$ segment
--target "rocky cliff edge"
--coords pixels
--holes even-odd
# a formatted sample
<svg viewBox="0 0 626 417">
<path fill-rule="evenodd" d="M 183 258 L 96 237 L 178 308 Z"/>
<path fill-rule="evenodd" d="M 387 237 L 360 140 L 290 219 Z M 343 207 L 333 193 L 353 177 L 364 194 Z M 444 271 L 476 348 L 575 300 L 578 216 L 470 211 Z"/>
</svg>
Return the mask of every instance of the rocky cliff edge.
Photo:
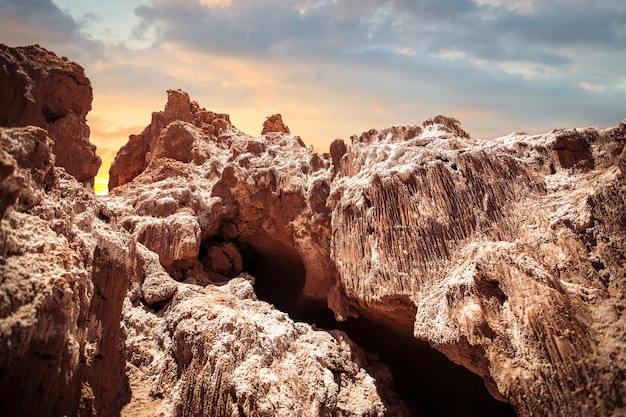
<svg viewBox="0 0 626 417">
<path fill-rule="evenodd" d="M 36 126 L 47 131 L 48 136 L 53 140 L 53 150 L 56 166 L 65 168 L 68 173 L 89 187 L 93 187 L 94 180 L 102 161 L 95 153 L 95 145 L 89 142 L 90 131 L 86 121 L 86 115 L 90 111 L 93 98 L 91 84 L 80 65 L 60 57 L 38 45 L 13 48 L 0 44 L 0 127 L 11 127 Z"/>
<path fill-rule="evenodd" d="M 492 398 L 511 404 L 516 415 L 620 415 L 624 413 L 626 354 L 624 350 L 626 122 L 612 128 L 558 129 L 543 135 L 514 134 L 490 141 L 470 137 L 457 120 L 440 116 L 418 125 L 393 126 L 332 143 L 328 154 L 320 156 L 297 137 L 282 130 L 251 138 L 231 125 L 228 116 L 206 111 L 181 91 L 170 90 L 164 112 L 153 113 L 152 123 L 120 150 L 111 170 L 111 195 L 99 199 L 54 163 L 52 144 L 45 131 L 34 127 L 2 129 L 0 225 L 2 282 L 0 304 L 1 381 L 3 413 L 31 415 L 311 415 L 434 415 L 410 390 L 403 390 L 388 367 L 356 345 L 345 332 L 317 330 L 330 324 L 323 311 L 346 323 L 366 323 L 396 337 L 385 344 L 424 342 L 482 379 Z M 468 415 L 480 413 L 462 407 L 450 410 Z M 407 368 L 415 357 L 401 359 Z"/>
</svg>

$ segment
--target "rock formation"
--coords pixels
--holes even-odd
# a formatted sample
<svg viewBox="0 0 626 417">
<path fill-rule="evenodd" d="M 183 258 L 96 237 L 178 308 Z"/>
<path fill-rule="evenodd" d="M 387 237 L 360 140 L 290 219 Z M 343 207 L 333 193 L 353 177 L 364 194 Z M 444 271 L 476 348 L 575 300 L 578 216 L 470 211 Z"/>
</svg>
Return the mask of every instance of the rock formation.
<svg viewBox="0 0 626 417">
<path fill-rule="evenodd" d="M 241 259 L 236 246 L 224 243 L 207 247 L 209 267 L 226 276 L 226 286 L 206 285 L 213 275 L 198 271 L 199 286 L 189 276 L 186 283 L 176 282 L 165 269 L 171 259 L 184 262 L 189 256 L 186 223 L 197 224 L 192 216 L 176 216 L 180 222 L 162 231 L 158 222 L 153 230 L 178 236 L 170 259 L 149 250 L 133 235 L 113 225 L 115 206 L 98 199 L 64 171 L 53 166 L 52 142 L 39 127 L 0 129 L 3 175 L 2 188 L 4 217 L 0 223 L 2 289 L 0 325 L 1 358 L 0 363 L 0 409 L 4 415 L 116 415 L 123 409 L 129 415 L 151 415 L 160 411 L 168 415 L 321 415 L 325 414 L 378 415 L 386 413 L 410 415 L 390 387 L 393 382 L 388 369 L 354 345 L 344 333 L 317 331 L 305 323 L 294 323 L 287 315 L 256 299 L 251 276 L 241 273 Z M 166 207 L 168 200 L 151 200 Z M 224 262 L 233 262 L 228 270 Z"/>
<path fill-rule="evenodd" d="M 65 168 L 68 173 L 87 185 L 91 186 L 102 162 L 95 152 L 95 146 L 89 142 L 89 128 L 86 123 L 86 115 L 91 110 L 92 94 L 91 83 L 84 73 L 84 69 L 77 64 L 61 58 L 37 45 L 33 46 L 13 48 L 0 44 L 0 126 L 8 127 L 37 126 L 47 130 L 49 137 L 54 140 L 53 151 L 56 157 L 56 166 Z"/>
<path fill-rule="evenodd" d="M 52 144 L 45 131 L 34 127 L 0 130 L 0 230 L 2 283 L 0 287 L 0 375 L 1 383 L 0 414 L 44 415 L 309 416 L 552 415 L 557 416 L 622 415 L 626 408 L 625 266 L 626 246 L 626 120 L 614 128 L 559 129 L 543 135 L 515 134 L 489 141 L 471 137 L 455 119 L 438 116 L 420 125 L 393 126 L 334 141 L 324 157 L 280 127 L 265 127 L 262 136 L 250 137 L 232 126 L 228 116 L 206 111 L 182 92 L 170 90 L 164 111 L 154 113 L 150 125 L 121 149 L 111 169 L 110 195 L 97 198 L 53 163 Z M 434 392 L 443 378 L 462 381 L 447 397 Z M 430 370 L 431 380 L 414 382 L 441 360 L 445 366 Z M 354 339 L 379 356 L 365 352 Z"/>
<path fill-rule="evenodd" d="M 487 142 L 459 134 L 456 124 L 426 122 L 422 131 L 404 126 L 368 132 L 353 142 L 347 154 L 342 159 L 340 172 L 333 184 L 329 200 L 332 211 L 332 251 L 340 278 L 336 286 L 344 301 L 341 308 L 333 308 L 343 316 L 379 314 L 400 321 L 411 315 L 415 338 L 425 340 L 461 365 L 482 376 L 493 396 L 511 402 L 519 415 L 609 415 L 621 407 L 625 392 L 623 328 L 625 189 L 623 164 L 626 123 L 604 131 L 595 128 L 558 130 L 540 136 L 513 135 Z"/>
<path fill-rule="evenodd" d="M 0 190 L 3 197 L 4 213 L 0 226 L 0 275 L 2 279 L 0 290 L 0 409 L 2 415 L 91 415 L 98 411 L 102 415 L 113 415 L 127 399 L 124 371 L 125 362 L 119 353 L 120 314 L 134 262 L 133 253 L 135 244 L 126 236 L 113 233 L 99 217 L 101 206 L 92 193 L 61 169 L 54 167 L 51 141 L 44 130 L 36 127 L 21 128 L 0 129 L 0 158 L 11 172 L 0 184 Z"/>
<path fill-rule="evenodd" d="M 0 353 L 0 414 L 5 415 L 150 415 L 160 412 L 170 415 L 334 415 L 410 415 L 408 410 L 392 391 L 393 379 L 388 369 L 353 343 L 344 333 L 316 330 L 308 324 L 293 322 L 287 315 L 255 297 L 251 276 L 242 272 L 242 259 L 238 248 L 230 242 L 203 244 L 201 255 L 197 240 L 211 235 L 211 210 L 217 199 L 195 200 L 185 185 L 175 198 L 139 199 L 136 230 L 129 233 L 132 223 L 115 200 L 100 199 L 54 163 L 53 141 L 38 127 L 0 128 L 0 243 Z M 168 135 L 156 136 L 148 168 L 162 168 L 163 179 L 170 178 L 168 163 L 175 169 L 190 163 L 178 147 L 171 148 Z M 193 132 L 194 146 L 198 128 L 213 139 L 229 126 L 228 120 L 201 112 Z M 174 113 L 170 132 L 188 129 L 185 113 L 175 100 L 188 95 L 172 93 L 169 102 Z M 201 219 L 180 204 L 201 203 Z M 198 161 L 207 149 L 201 145 L 191 147 Z M 154 215 L 154 225 L 140 216 Z M 212 279 L 221 280 L 225 285 L 209 285 Z"/>
<path fill-rule="evenodd" d="M 622 367 L 614 364 L 623 362 L 621 295 L 623 291 L 624 228 L 623 125 L 604 131 L 595 128 L 560 130 L 537 136 L 517 134 L 491 141 L 472 139 L 455 120 L 439 116 L 419 126 L 398 126 L 353 137 L 350 147 L 340 140 L 331 145 L 330 160 L 315 163 L 316 155 L 288 134 L 270 133 L 255 139 L 234 130 L 219 139 L 196 130 L 195 148 L 210 146 L 209 159 L 182 164 L 181 158 L 163 153 L 129 187 L 113 190 L 111 199 L 119 204 L 120 222 L 144 244 L 151 245 L 172 277 L 193 282 L 223 281 L 204 259 L 222 242 L 234 244 L 260 275 L 290 271 L 290 282 L 274 281 L 293 298 L 287 301 L 259 285 L 258 292 L 274 298 L 276 306 L 292 312 L 306 303 L 326 302 L 339 320 L 356 317 L 394 322 L 446 354 L 449 358 L 481 376 L 494 398 L 512 403 L 520 415 L 547 414 L 565 415 L 586 414 L 620 408 L 624 390 Z M 188 242 L 189 250 L 179 250 L 180 257 L 174 258 L 178 242 Z M 161 221 L 159 201 L 170 207 Z M 144 230 L 154 227 L 162 231 L 146 235 Z M 278 262 L 290 265 L 281 270 Z"/>
<path fill-rule="evenodd" d="M 223 114 L 218 114 L 201 109 L 197 102 L 191 102 L 188 95 L 178 90 L 168 90 L 168 102 L 164 111 L 152 113 L 152 123 L 140 134 L 131 136 L 127 144 L 120 149 L 110 170 L 109 188 L 111 189 L 129 182 L 146 169 L 152 159 L 157 159 L 164 156 L 183 162 L 188 162 L 195 158 L 198 162 L 207 158 L 206 147 L 192 149 L 195 142 L 194 132 L 199 128 L 204 135 L 218 135 L 227 134 L 229 129 L 235 129 L 230 123 L 229 115 Z"/>
<path fill-rule="evenodd" d="M 283 123 L 282 116 L 279 114 L 274 114 L 274 115 L 267 117 L 263 125 L 262 133 L 260 134 L 264 135 L 272 132 L 285 133 L 289 134 L 290 132 L 288 126 Z"/>
</svg>

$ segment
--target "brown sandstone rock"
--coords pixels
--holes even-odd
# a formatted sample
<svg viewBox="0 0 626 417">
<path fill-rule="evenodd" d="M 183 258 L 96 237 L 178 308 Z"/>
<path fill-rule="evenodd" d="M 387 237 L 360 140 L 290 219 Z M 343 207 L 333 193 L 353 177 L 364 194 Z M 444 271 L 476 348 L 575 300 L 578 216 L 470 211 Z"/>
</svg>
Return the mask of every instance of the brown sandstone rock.
<svg viewBox="0 0 626 417">
<path fill-rule="evenodd" d="M 330 148 L 330 155 L 332 160 L 333 168 L 333 173 L 337 173 L 340 168 L 341 164 L 341 160 L 343 156 L 347 153 L 347 147 L 344 141 L 340 139 L 336 139 L 331 143 Z"/>
<path fill-rule="evenodd" d="M 206 159 L 208 156 L 201 141 L 195 141 L 196 134 L 200 134 L 209 140 L 225 134 L 234 129 L 228 115 L 214 113 L 199 107 L 197 102 L 192 102 L 187 94 L 179 90 L 167 90 L 168 100 L 164 111 L 152 113 L 152 123 L 139 135 L 131 135 L 128 143 L 120 149 L 110 169 L 109 190 L 129 182 L 145 170 L 153 159 L 170 158 L 185 162 L 189 162 L 195 159 Z M 193 125 L 196 129 L 192 134 L 189 130 Z M 192 150 L 192 146 L 195 142 L 196 147 Z"/>
<path fill-rule="evenodd" d="M 619 169 L 624 140 L 614 128 L 605 132 L 597 129 L 557 131 L 541 136 L 514 135 L 489 142 L 471 138 L 455 120 L 439 116 L 424 123 L 424 127 L 394 126 L 381 131 L 371 130 L 356 138 L 349 148 L 337 140 L 331 150 L 334 174 L 319 164 L 315 171 L 310 169 L 311 154 L 283 133 L 253 139 L 237 132 L 230 137 L 230 149 L 217 140 L 205 140 L 201 131 L 188 124 L 175 140 L 185 140 L 185 151 L 174 158 L 185 162 L 200 142 L 207 147 L 208 160 L 195 159 L 195 165 L 164 163 L 173 180 L 149 168 L 125 190 L 111 195 L 121 201 L 151 182 L 172 195 L 179 194 L 183 177 L 198 190 L 211 190 L 211 216 L 195 192 L 175 212 L 191 209 L 194 216 L 205 219 L 200 234 L 206 242 L 217 237 L 237 244 L 243 256 L 256 262 L 262 277 L 266 268 L 282 275 L 278 258 L 293 272 L 283 289 L 301 285 L 299 296 L 309 300 L 326 300 L 339 319 L 360 315 L 414 325 L 415 335 L 482 377 L 494 397 L 512 403 L 520 414 L 548 413 L 567 414 L 575 410 L 612 410 L 622 390 L 602 382 L 622 379 L 595 349 L 621 356 L 622 348 L 604 341 L 622 337 L 618 326 L 592 324 L 593 311 L 604 311 L 619 300 L 610 295 L 602 281 L 620 289 L 623 270 L 619 265 L 624 253 L 618 225 L 623 223 L 623 174 Z M 202 270 L 223 274 L 233 265 L 222 250 L 210 245 Z M 581 389 L 574 394 L 565 384 L 577 370 L 558 359 L 565 348 L 586 370 L 586 377 L 572 383 Z M 615 250 L 598 250 L 586 243 L 598 223 L 612 225 L 602 231 Z M 615 210 L 608 221 L 600 220 L 604 212 L 594 212 L 599 194 L 610 199 Z M 567 330 L 567 335 L 553 348 L 546 336 Z M 548 394 L 524 378 L 540 379 L 553 388 Z M 121 215 L 138 220 L 136 209 L 129 208 Z M 570 259 L 565 267 L 554 259 Z M 605 175 L 590 171 L 596 165 Z M 573 193 L 572 183 L 583 186 Z M 589 305 L 588 293 L 596 294 Z M 208 165 L 210 175 L 201 176 Z"/>
<path fill-rule="evenodd" d="M 314 331 L 310 325 L 296 323 L 267 303 L 257 301 L 249 276 L 244 274 L 221 287 L 176 283 L 161 264 L 163 257 L 134 241 L 133 236 L 104 222 L 115 221 L 119 202 L 113 200 L 105 207 L 72 178 L 55 169 L 46 158 L 32 158 L 37 151 L 50 156 L 50 143 L 38 128 L 2 130 L 2 160 L 11 161 L 12 175 L 19 175 L 40 197 L 36 204 L 22 207 L 10 202 L 0 228 L 2 236 L 0 303 L 0 341 L 3 353 L 0 359 L 2 389 L 0 407 L 3 415 L 117 415 L 124 403 L 123 415 L 152 415 L 158 411 L 170 415 L 238 415 L 239 410 L 247 415 L 291 416 L 295 412 L 308 415 L 324 413 L 358 415 L 410 415 L 389 387 L 390 380 L 375 381 L 366 369 L 386 369 L 366 355 L 343 334 Z M 144 194 L 135 206 L 145 215 L 161 213 L 165 228 L 187 218 L 185 212 L 171 214 L 170 202 L 148 205 Z M 243 267 L 238 249 L 231 243 L 216 245 L 230 264 L 230 274 Z M 191 202 L 192 194 L 170 190 L 175 205 L 183 204 L 211 212 L 209 203 Z M 119 335 L 121 322 L 124 348 L 120 350 Z M 53 176 L 52 187 L 45 186 L 44 179 Z M 227 266 L 211 259 L 216 269 Z M 125 315 L 119 320 L 123 302 Z M 31 163 L 21 167 L 17 161 Z M 175 232 L 185 227 L 172 227 Z M 36 148 L 27 144 L 40 143 Z"/>
<path fill-rule="evenodd" d="M 165 308 L 157 314 L 148 312 L 140 303 L 138 292 L 129 293 L 129 304 L 125 308 L 126 350 L 132 353 L 128 356 L 133 399 L 125 411 L 132 415 L 144 409 L 185 415 L 229 415 L 231 408 L 248 415 L 261 415 L 271 408 L 272 415 L 291 415 L 301 409 L 306 415 L 351 413 L 352 416 L 386 411 L 388 415 L 408 415 L 400 400 L 380 382 L 377 392 L 371 390 L 373 380 L 361 366 L 370 366 L 368 360 L 360 359 L 355 368 L 347 346 L 352 346 L 343 335 L 338 342 L 321 332 L 309 342 L 296 336 L 304 331 L 308 334 L 310 326 L 296 325 L 287 318 L 283 324 L 275 324 L 274 312 L 278 313 L 278 323 L 283 323 L 283 314 L 258 301 L 249 282 L 239 279 L 229 280 L 243 270 L 242 254 L 256 264 L 256 271 L 264 273 L 276 267 L 275 274 L 284 275 L 284 287 L 277 283 L 274 291 L 286 291 L 291 303 L 299 301 L 288 280 L 293 271 L 306 268 L 311 279 L 304 290 L 307 297 L 324 301 L 325 288 L 334 270 L 326 246 L 317 243 L 317 239 L 324 239 L 326 229 L 309 225 L 328 219 L 328 210 L 324 207 L 330 184 L 322 180 L 329 175 L 322 163 L 314 172 L 309 164 L 315 154 L 304 147 L 292 135 L 274 133 L 254 140 L 229 126 L 230 138 L 226 139 L 206 135 L 206 130 L 185 120 L 164 124 L 159 134 L 154 123 L 145 130 L 159 138 L 148 155 L 150 161 L 136 179 L 112 190 L 108 199 L 120 224 L 160 257 L 150 257 L 150 273 L 145 276 L 140 288 L 143 299 L 157 309 Z M 175 248 L 179 246 L 176 233 L 189 237 L 191 243 L 184 256 L 174 256 Z M 313 171 L 317 181 L 309 204 L 304 186 Z M 324 358 L 329 355 L 340 355 L 333 364 L 310 359 L 311 351 Z M 158 346 L 173 346 L 170 357 L 157 354 Z M 268 391 L 269 382 L 278 379 L 291 381 Z M 168 143 L 182 140 L 184 144 L 167 150 Z M 201 226 L 183 234 L 186 223 Z M 299 369 L 308 376 L 303 378 L 291 373 Z M 145 328 L 155 329 L 147 341 Z M 225 284 L 219 292 L 213 283 Z M 205 159 L 195 150 L 204 148 Z M 321 336 L 325 347 L 316 347 Z M 167 272 L 181 284 L 163 275 Z M 276 369 L 263 365 L 274 362 Z M 331 367 L 333 373 L 328 373 L 324 368 Z"/>
<path fill-rule="evenodd" d="M 229 278 L 232 278 L 240 273 L 243 268 L 242 257 L 237 247 L 232 243 L 225 243 L 217 245 L 213 245 L 208 248 L 206 254 L 202 260 L 203 264 L 207 269 L 209 271 L 215 272 Z"/>
<path fill-rule="evenodd" d="M 514 135 L 489 142 L 470 138 L 456 120 L 439 116 L 424 123 L 424 127 L 398 126 L 365 132 L 348 147 L 336 141 L 331 149 L 334 174 L 320 164 L 314 171 L 310 167 L 311 155 L 287 134 L 272 134 L 253 139 L 237 132 L 230 137 L 230 148 L 215 140 L 205 140 L 201 131 L 188 124 L 174 141 L 184 137 L 186 150 L 175 158 L 185 162 L 200 142 L 206 146 L 208 159 L 190 164 L 163 163 L 172 179 L 149 167 L 127 189 L 111 195 L 121 202 L 149 183 L 172 195 L 181 194 L 181 178 L 198 190 L 211 190 L 209 206 L 199 203 L 199 193 L 192 193 L 175 212 L 189 210 L 203 220 L 200 233 L 205 242 L 218 237 L 235 243 L 263 277 L 268 269 L 282 276 L 281 262 L 291 271 L 289 280 L 273 284 L 306 300 L 326 300 L 339 319 L 360 315 L 414 325 L 415 335 L 482 377 L 494 397 L 512 403 L 520 415 L 609 411 L 617 406 L 622 388 L 603 382 L 623 379 L 604 359 L 612 355 L 624 361 L 622 346 L 608 341 L 622 338 L 620 325 L 608 325 L 617 315 L 599 321 L 595 316 L 621 300 L 611 295 L 607 288 L 623 288 L 623 241 L 620 237 L 624 209 L 623 172 L 619 170 L 624 139 L 614 128 L 605 132 L 597 129 L 557 131 L 541 136 Z M 222 250 L 210 245 L 199 275 L 218 271 L 223 276 L 232 263 Z M 613 250 L 594 249 L 596 224 L 610 225 L 601 232 Z M 567 351 L 585 371 L 586 377 L 575 379 L 576 368 L 560 359 Z M 605 202 L 610 194 L 613 215 L 603 221 Z M 549 393 L 525 381 L 538 379 L 551 387 Z M 140 222 L 136 209 L 128 208 L 120 212 Z M 595 166 L 606 174 L 590 171 Z M 556 348 L 547 337 L 556 338 Z"/>
<path fill-rule="evenodd" d="M 423 122 L 422 126 L 426 129 L 432 127 L 440 129 L 440 131 L 448 133 L 456 137 L 469 139 L 470 135 L 461 128 L 459 120 L 452 118 L 447 117 L 440 115 L 434 117 Z"/>
<path fill-rule="evenodd" d="M 61 58 L 37 45 L 33 46 L 13 48 L 0 44 L 0 121 L 0 126 L 15 127 L 34 125 L 45 129 L 54 141 L 53 151 L 56 156 L 56 165 L 64 168 L 69 173 L 88 186 L 92 186 L 94 178 L 102 161 L 95 153 L 95 146 L 89 142 L 89 129 L 86 123 L 86 115 L 91 110 L 92 92 L 90 81 L 86 78 L 83 68 L 65 58 Z"/>
<path fill-rule="evenodd" d="M 433 346 L 453 361 L 481 376 L 493 397 L 511 403 L 518 415 L 620 415 L 626 390 L 625 293 L 626 230 L 624 125 L 605 130 L 594 128 L 559 130 L 543 135 L 514 134 L 488 142 L 468 136 L 457 120 L 438 116 L 420 126 L 397 126 L 365 132 L 348 146 L 337 140 L 328 157 L 321 158 L 288 133 L 273 132 L 253 139 L 231 126 L 228 117 L 203 110 L 181 91 L 170 91 L 164 112 L 154 113 L 152 123 L 117 156 L 117 183 L 108 197 L 98 200 L 52 165 L 50 145 L 43 131 L 33 128 L 3 130 L 0 160 L 2 275 L 0 306 L 0 379 L 10 389 L 1 393 L 2 414 L 114 415 L 123 407 L 123 415 L 421 415 L 420 404 L 407 405 L 391 391 L 393 380 L 388 369 L 338 331 L 325 332 L 292 320 L 281 309 L 303 318 L 307 307 L 327 303 L 339 320 L 360 316 L 373 326 L 389 328 L 394 346 L 399 330 Z"/>
<path fill-rule="evenodd" d="M 396 398 L 396 406 L 390 405 L 395 397 L 384 385 L 375 382 L 365 369 L 375 364 L 341 332 L 314 331 L 309 325 L 294 322 L 285 314 L 262 302 L 256 301 L 251 283 L 239 276 L 221 287 L 209 286 L 205 288 L 181 284 L 169 307 L 158 315 L 137 306 L 127 305 L 123 322 L 129 364 L 128 368 L 133 387 L 133 397 L 121 415 L 150 416 L 161 413 L 165 415 L 257 416 L 330 415 L 349 415 L 358 416 L 381 415 L 408 416 L 408 412 Z M 151 328 L 153 332 L 145 333 L 144 328 Z"/>
<path fill-rule="evenodd" d="M 65 172 L 53 167 L 52 143 L 43 130 L 34 127 L 0 129 L 1 160 L 10 162 L 13 171 L 0 185 L 4 196 L 7 185 L 14 198 L 5 200 L 5 214 L 0 223 L 0 347 L 0 415 L 114 415 L 119 412 L 127 394 L 123 360 L 118 350 L 121 307 L 133 269 L 133 243 L 126 237 L 112 234 L 107 225 L 98 218 L 99 206 L 93 194 Z"/>
<path fill-rule="evenodd" d="M 160 263 L 158 254 L 149 250 L 142 245 L 138 245 L 139 263 L 141 270 L 140 294 L 135 294 L 129 291 L 129 297 L 132 302 L 136 301 L 141 295 L 146 303 L 150 305 L 169 300 L 179 288 Z"/>
<path fill-rule="evenodd" d="M 279 114 L 274 114 L 274 115 L 267 117 L 263 125 L 263 128 L 261 134 L 264 135 L 271 132 L 287 133 L 288 135 L 290 132 L 288 126 L 283 123 L 282 116 Z"/>
<path fill-rule="evenodd" d="M 616 151 L 625 138 L 597 129 L 558 131 L 539 136 L 514 135 L 488 142 L 458 132 L 458 124 L 438 126 L 429 122 L 420 137 L 406 140 L 400 145 L 387 132 L 368 131 L 366 140 L 352 143 L 342 173 L 333 183 L 329 204 L 332 208 L 333 252 L 340 278 L 333 296 L 335 312 L 343 316 L 381 314 L 402 322 L 412 312 L 398 305 L 398 298 L 416 306 L 414 334 L 446 354 L 449 358 L 482 376 L 494 397 L 512 402 L 519 415 L 597 415 L 617 413 L 626 388 L 623 373 L 611 364 L 624 362 L 623 330 L 624 318 L 618 306 L 623 301 L 624 229 L 626 209 L 626 190 Z M 610 254 L 599 249 L 606 245 L 599 242 L 611 242 Z"/>
</svg>

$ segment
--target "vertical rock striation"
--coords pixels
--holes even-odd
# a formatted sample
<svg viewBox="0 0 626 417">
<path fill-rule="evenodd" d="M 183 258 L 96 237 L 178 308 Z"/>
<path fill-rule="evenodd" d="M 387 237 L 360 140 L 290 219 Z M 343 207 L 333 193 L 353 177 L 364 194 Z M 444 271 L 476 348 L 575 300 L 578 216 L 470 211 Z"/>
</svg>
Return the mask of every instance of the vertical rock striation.
<svg viewBox="0 0 626 417">
<path fill-rule="evenodd" d="M 491 141 L 474 140 L 459 130 L 457 122 L 439 118 L 424 123 L 423 130 L 400 127 L 368 132 L 354 139 L 331 190 L 333 255 L 340 277 L 336 291 L 345 305 L 334 310 L 346 315 L 383 315 L 401 322 L 409 311 L 402 304 L 416 305 L 414 335 L 446 354 L 449 358 L 482 376 L 494 397 L 511 402 L 520 415 L 599 415 L 615 413 L 624 406 L 623 337 L 625 186 L 623 171 L 624 125 L 603 131 L 596 128 L 557 130 L 541 136 L 513 135 Z"/>
<path fill-rule="evenodd" d="M 470 137 L 455 119 L 438 116 L 419 125 L 393 126 L 332 142 L 329 154 L 321 157 L 291 133 L 277 114 L 267 119 L 262 135 L 254 138 L 234 128 L 226 115 L 205 111 L 184 92 L 170 90 L 164 111 L 153 113 L 151 124 L 119 151 L 111 170 L 110 196 L 97 198 L 59 166 L 59 121 L 83 120 L 92 96 L 81 68 L 37 47 L 2 49 L 2 80 L 22 87 L 2 90 L 6 125 L 33 124 L 36 117 L 49 132 L 35 126 L 0 129 L 0 408 L 0 415 L 142 415 L 287 416 L 298 415 L 405 416 L 426 414 L 409 391 L 402 400 L 394 391 L 394 374 L 376 358 L 355 345 L 345 332 L 321 330 L 293 319 L 325 320 L 325 307 L 354 327 L 372 325 L 417 355 L 429 345 L 481 377 L 493 398 L 510 403 L 519 416 L 622 415 L 626 406 L 625 263 L 626 251 L 626 121 L 613 128 L 561 129 L 535 136 L 517 133 L 490 141 Z"/>
<path fill-rule="evenodd" d="M 622 338 L 624 186 L 623 175 L 624 126 L 603 130 L 593 128 L 560 130 L 537 136 L 514 134 L 491 142 L 469 137 L 456 120 L 438 116 L 419 126 L 398 126 L 366 132 L 347 145 L 341 139 L 332 143 L 329 160 L 322 159 L 289 134 L 272 132 L 253 139 L 233 128 L 220 138 L 193 127 L 169 139 L 164 133 L 161 148 L 184 137 L 192 155 L 201 147 L 209 157 L 182 157 L 165 151 L 153 154 L 150 164 L 134 181 L 111 192 L 121 224 L 147 245 L 161 240 L 142 236 L 148 226 L 164 241 L 178 242 L 173 232 L 186 230 L 175 222 L 197 225 L 187 233 L 193 249 L 177 260 L 153 246 L 168 274 L 182 282 L 205 283 L 228 281 L 226 270 L 216 264 L 232 265 L 221 248 L 226 241 L 247 270 L 258 274 L 257 291 L 265 293 L 262 281 L 270 278 L 292 301 L 281 299 L 277 291 L 267 291 L 277 305 L 296 315 L 307 303 L 325 301 L 340 321 L 361 315 L 369 320 L 413 326 L 415 336 L 482 377 L 494 398 L 512 403 L 519 414 L 577 415 L 610 413 L 621 408 L 624 387 L 622 371 L 612 363 L 624 361 Z M 174 129 L 172 122 L 161 131 Z"/>
<path fill-rule="evenodd" d="M 156 114 L 153 139 L 141 157 L 147 164 L 130 184 L 118 186 L 109 200 L 97 198 L 64 169 L 55 166 L 55 143 L 41 127 L 0 128 L 0 375 L 0 415 L 76 416 L 151 415 L 285 415 L 410 415 L 392 389 L 393 381 L 386 367 L 357 347 L 343 332 L 328 333 L 294 321 L 268 303 L 257 300 L 250 275 L 243 272 L 242 252 L 255 250 L 265 256 L 286 248 L 297 259 L 297 243 L 282 221 L 300 214 L 302 196 L 285 194 L 283 202 L 275 203 L 276 193 L 293 180 L 293 194 L 299 193 L 299 177 L 266 170 L 258 173 L 259 193 L 244 187 L 237 191 L 237 177 L 243 174 L 232 166 L 230 147 L 243 154 L 236 167 L 246 167 L 246 157 L 267 151 L 275 156 L 281 147 L 290 146 L 308 162 L 291 161 L 302 176 L 308 171 L 309 160 L 318 171 L 325 164 L 295 138 L 279 136 L 253 143 L 229 124 L 228 117 L 201 110 L 182 92 L 170 92 L 165 112 Z M 255 214 L 246 221 L 238 217 L 239 209 Z M 278 216 L 270 221 L 262 211 L 269 210 Z M 307 233 L 297 239 L 312 239 Z"/>
<path fill-rule="evenodd" d="M 122 359 L 119 354 L 119 331 L 122 304 L 133 268 L 132 257 L 128 255 L 134 245 L 129 239 L 114 235 L 98 214 L 101 207 L 91 192 L 62 170 L 54 167 L 52 142 L 39 127 L 0 129 L 1 160 L 10 165 L 12 173 L 0 183 L 1 194 L 12 196 L 4 208 L 4 215 L 0 222 L 0 275 L 2 279 L 0 287 L 0 359 L 0 410 L 3 415 L 117 415 L 127 394 Z"/>
</svg>

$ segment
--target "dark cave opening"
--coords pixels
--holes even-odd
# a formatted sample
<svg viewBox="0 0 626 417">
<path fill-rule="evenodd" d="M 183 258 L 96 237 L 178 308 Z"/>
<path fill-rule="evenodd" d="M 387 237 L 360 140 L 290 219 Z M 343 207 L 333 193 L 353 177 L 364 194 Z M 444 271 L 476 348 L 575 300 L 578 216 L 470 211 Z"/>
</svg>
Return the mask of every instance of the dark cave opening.
<svg viewBox="0 0 626 417">
<path fill-rule="evenodd" d="M 337 329 L 345 332 L 365 350 L 375 355 L 391 369 L 395 382 L 395 390 L 409 406 L 414 416 L 453 416 L 462 417 L 517 416 L 511 405 L 496 400 L 488 392 L 481 377 L 463 367 L 455 364 L 427 343 L 413 338 L 411 323 L 402 324 L 383 317 L 363 317 L 337 323 L 332 312 L 322 303 L 312 303 L 302 299 L 301 292 L 304 285 L 306 273 L 303 262 L 295 251 L 267 236 L 258 236 L 239 246 L 243 257 L 244 270 L 256 278 L 255 288 L 258 298 L 273 304 L 276 308 L 289 314 L 293 320 L 314 324 L 321 329 Z"/>
<path fill-rule="evenodd" d="M 368 352 L 374 353 L 393 371 L 395 382 L 395 390 L 409 405 L 416 416 L 451 416 L 462 417 L 479 416 L 483 417 L 494 416 L 517 416 L 510 404 L 498 401 L 489 394 L 482 378 L 465 368 L 450 361 L 445 355 L 433 348 L 426 342 L 415 339 L 412 333 L 412 327 L 402 329 L 379 319 L 359 318 L 339 324 L 338 328 L 349 334 L 352 339 Z"/>
<path fill-rule="evenodd" d="M 305 281 L 306 273 L 303 261 L 295 251 L 278 241 L 263 235 L 258 235 L 243 244 L 239 243 L 239 249 L 242 255 L 244 271 L 250 273 L 255 279 L 255 289 L 258 299 L 271 303 L 278 309 L 289 314 L 295 320 L 305 321 L 300 316 L 301 294 Z"/>
</svg>

